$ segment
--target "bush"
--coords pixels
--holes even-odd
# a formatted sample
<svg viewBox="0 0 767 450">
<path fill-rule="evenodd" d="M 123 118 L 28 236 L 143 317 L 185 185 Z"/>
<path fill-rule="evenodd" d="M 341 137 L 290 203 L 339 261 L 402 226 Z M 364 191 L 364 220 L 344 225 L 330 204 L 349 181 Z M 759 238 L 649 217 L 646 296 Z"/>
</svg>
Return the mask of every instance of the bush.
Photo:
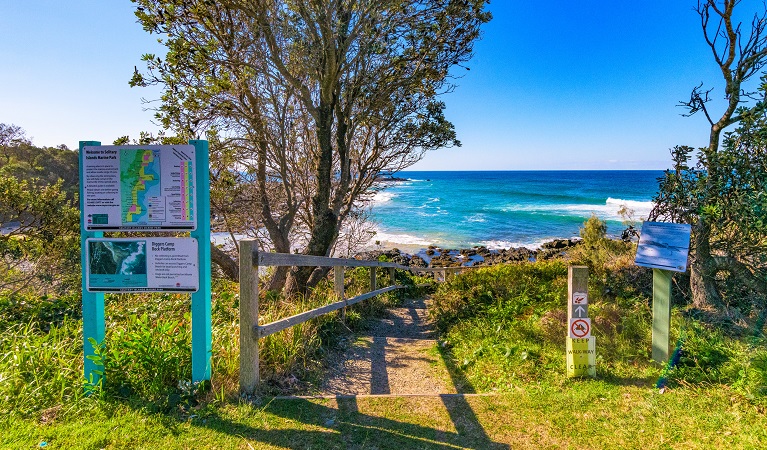
<svg viewBox="0 0 767 450">
<path fill-rule="evenodd" d="M 669 373 L 669 381 L 678 384 L 723 384 L 731 386 L 738 392 L 753 402 L 767 407 L 767 340 L 762 336 L 739 340 L 725 334 L 722 330 L 695 319 L 685 318 L 681 327 L 681 354 L 678 364 Z"/>
<path fill-rule="evenodd" d="M 538 262 L 534 264 L 510 264 L 472 270 L 455 277 L 440 285 L 433 299 L 433 313 L 441 330 L 445 330 L 461 319 L 478 316 L 510 316 L 515 317 L 527 313 L 540 314 L 565 297 L 567 266 L 560 260 Z"/>
<path fill-rule="evenodd" d="M 607 238 L 607 223 L 592 214 L 580 230 L 580 235 L 583 239 L 582 244 L 574 249 L 571 253 L 572 262 L 588 265 L 590 275 L 602 285 L 606 284 L 606 277 L 609 269 L 618 266 L 625 266 L 633 263 L 633 244 L 613 239 Z"/>
<path fill-rule="evenodd" d="M 176 405 L 180 402 L 183 382 L 191 379 L 191 318 L 188 312 L 182 321 L 161 318 L 152 320 L 146 313 L 140 316 L 131 315 L 124 326 L 118 328 L 110 329 L 102 345 L 96 349 L 97 363 L 101 365 L 106 380 L 102 388 L 107 395 L 125 399 L 130 397 L 163 410 Z"/>
</svg>

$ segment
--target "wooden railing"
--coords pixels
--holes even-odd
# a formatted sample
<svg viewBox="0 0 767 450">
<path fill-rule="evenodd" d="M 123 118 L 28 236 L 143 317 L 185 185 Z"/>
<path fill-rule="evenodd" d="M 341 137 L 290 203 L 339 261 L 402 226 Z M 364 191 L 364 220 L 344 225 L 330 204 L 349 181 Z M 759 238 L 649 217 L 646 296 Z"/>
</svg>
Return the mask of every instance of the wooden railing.
<svg viewBox="0 0 767 450">
<path fill-rule="evenodd" d="M 241 240 L 240 245 L 240 388 L 242 392 L 252 393 L 260 381 L 258 340 L 269 335 L 317 317 L 394 290 L 406 288 L 395 284 L 377 290 L 376 268 L 388 268 L 391 282 L 395 283 L 395 269 L 404 270 L 416 273 L 435 272 L 444 280 L 468 267 L 436 268 L 427 268 L 411 267 L 389 262 L 371 261 L 290 254 L 258 252 L 258 240 Z M 334 267 L 334 291 L 341 300 L 264 325 L 259 325 L 259 305 L 258 268 L 261 266 Z M 370 267 L 370 292 L 346 299 L 344 289 L 344 267 Z"/>
</svg>

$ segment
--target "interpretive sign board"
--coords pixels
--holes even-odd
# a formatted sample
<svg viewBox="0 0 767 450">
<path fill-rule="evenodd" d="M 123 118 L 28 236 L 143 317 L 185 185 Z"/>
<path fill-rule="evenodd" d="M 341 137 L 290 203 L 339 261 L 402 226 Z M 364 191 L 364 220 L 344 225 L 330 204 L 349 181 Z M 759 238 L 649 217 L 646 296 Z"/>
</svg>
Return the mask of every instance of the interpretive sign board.
<svg viewBox="0 0 767 450">
<path fill-rule="evenodd" d="M 86 240 L 86 267 L 85 272 L 87 291 L 92 292 L 195 292 L 199 289 L 198 250 L 198 241 L 192 238 L 143 238 L 94 238 Z"/>
<path fill-rule="evenodd" d="M 105 336 L 105 292 L 185 292 L 191 294 L 191 344 L 192 382 L 210 381 L 212 352 L 209 157 L 209 146 L 206 140 L 190 140 L 188 145 L 156 146 L 103 146 L 97 141 L 79 141 L 80 225 L 83 331 L 83 373 L 87 383 L 93 387 L 103 380 L 103 374 L 92 357 L 96 350 L 92 343 L 101 343 Z M 153 237 L 104 238 L 103 233 L 117 231 L 156 233 Z M 156 235 L 166 231 L 189 232 L 189 238 L 169 238 Z"/>
<path fill-rule="evenodd" d="M 690 224 L 681 224 L 661 222 L 643 222 L 635 260 L 636 265 L 644 267 L 661 269 L 679 272 L 685 272 L 687 268 L 687 262 L 689 250 L 691 229 Z"/>
<path fill-rule="evenodd" d="M 117 231 L 166 230 L 187 231 L 196 229 L 196 196 L 195 149 L 194 145 L 175 145 L 171 146 L 83 146 L 82 163 L 83 203 L 86 231 Z"/>
</svg>

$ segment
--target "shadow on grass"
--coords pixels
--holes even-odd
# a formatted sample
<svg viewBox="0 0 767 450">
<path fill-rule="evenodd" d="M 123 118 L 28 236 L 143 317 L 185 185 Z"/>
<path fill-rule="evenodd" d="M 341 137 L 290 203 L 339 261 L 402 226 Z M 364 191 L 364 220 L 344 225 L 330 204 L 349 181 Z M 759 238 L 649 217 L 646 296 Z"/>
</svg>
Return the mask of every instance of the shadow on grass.
<svg viewBox="0 0 767 450">
<path fill-rule="evenodd" d="M 265 419 L 271 426 L 257 427 L 242 421 L 234 421 L 216 414 L 206 416 L 206 422 L 194 421 L 194 425 L 232 436 L 237 436 L 245 439 L 251 448 L 259 448 L 258 443 L 297 449 L 313 448 L 324 449 L 360 449 L 365 448 L 388 449 L 508 449 L 507 445 L 493 442 L 487 437 L 472 410 L 464 398 L 451 395 L 442 398 L 457 431 L 452 432 L 417 424 L 361 413 L 355 396 L 336 398 L 337 407 L 319 404 L 320 400 L 294 399 L 274 399 L 265 407 L 256 409 L 254 413 L 274 416 L 282 420 Z"/>
</svg>

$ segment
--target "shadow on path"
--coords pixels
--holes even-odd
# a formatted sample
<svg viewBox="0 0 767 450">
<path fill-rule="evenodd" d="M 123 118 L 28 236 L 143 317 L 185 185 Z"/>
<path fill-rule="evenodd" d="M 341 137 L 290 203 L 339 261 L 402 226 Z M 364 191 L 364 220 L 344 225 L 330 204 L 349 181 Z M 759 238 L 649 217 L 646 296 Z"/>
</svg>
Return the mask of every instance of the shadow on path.
<svg viewBox="0 0 767 450">
<path fill-rule="evenodd" d="M 360 382 L 349 384 L 358 388 L 357 392 L 337 391 L 335 397 L 322 399 L 288 398 L 273 399 L 264 407 L 254 407 L 253 414 L 238 421 L 219 416 L 208 417 L 205 424 L 194 424 L 245 439 L 248 448 L 260 448 L 259 443 L 298 449 L 311 448 L 334 449 L 457 449 L 509 449 L 508 445 L 491 441 L 469 401 L 463 395 L 445 393 L 432 377 L 422 377 L 412 368 L 418 365 L 429 368 L 432 376 L 438 360 L 423 353 L 434 345 L 434 329 L 428 319 L 423 299 L 409 301 L 404 307 L 395 309 L 370 330 L 369 346 L 351 354 L 357 358 L 369 358 L 369 372 L 358 370 L 366 364 L 345 367 L 350 370 L 345 377 L 360 377 Z M 452 360 L 440 348 L 440 355 L 448 368 L 456 392 L 463 393 L 475 391 L 465 379 L 456 378 Z M 394 395 L 376 398 L 366 398 L 353 395 L 364 393 L 387 395 Z M 389 379 L 401 375 L 405 381 Z M 397 347 L 411 347 L 403 352 Z M 491 415 L 483 420 L 495 420 Z M 265 426 L 253 426 L 261 422 Z M 277 430 L 274 423 L 281 424 Z M 422 397 L 412 395 L 429 394 Z"/>
</svg>

